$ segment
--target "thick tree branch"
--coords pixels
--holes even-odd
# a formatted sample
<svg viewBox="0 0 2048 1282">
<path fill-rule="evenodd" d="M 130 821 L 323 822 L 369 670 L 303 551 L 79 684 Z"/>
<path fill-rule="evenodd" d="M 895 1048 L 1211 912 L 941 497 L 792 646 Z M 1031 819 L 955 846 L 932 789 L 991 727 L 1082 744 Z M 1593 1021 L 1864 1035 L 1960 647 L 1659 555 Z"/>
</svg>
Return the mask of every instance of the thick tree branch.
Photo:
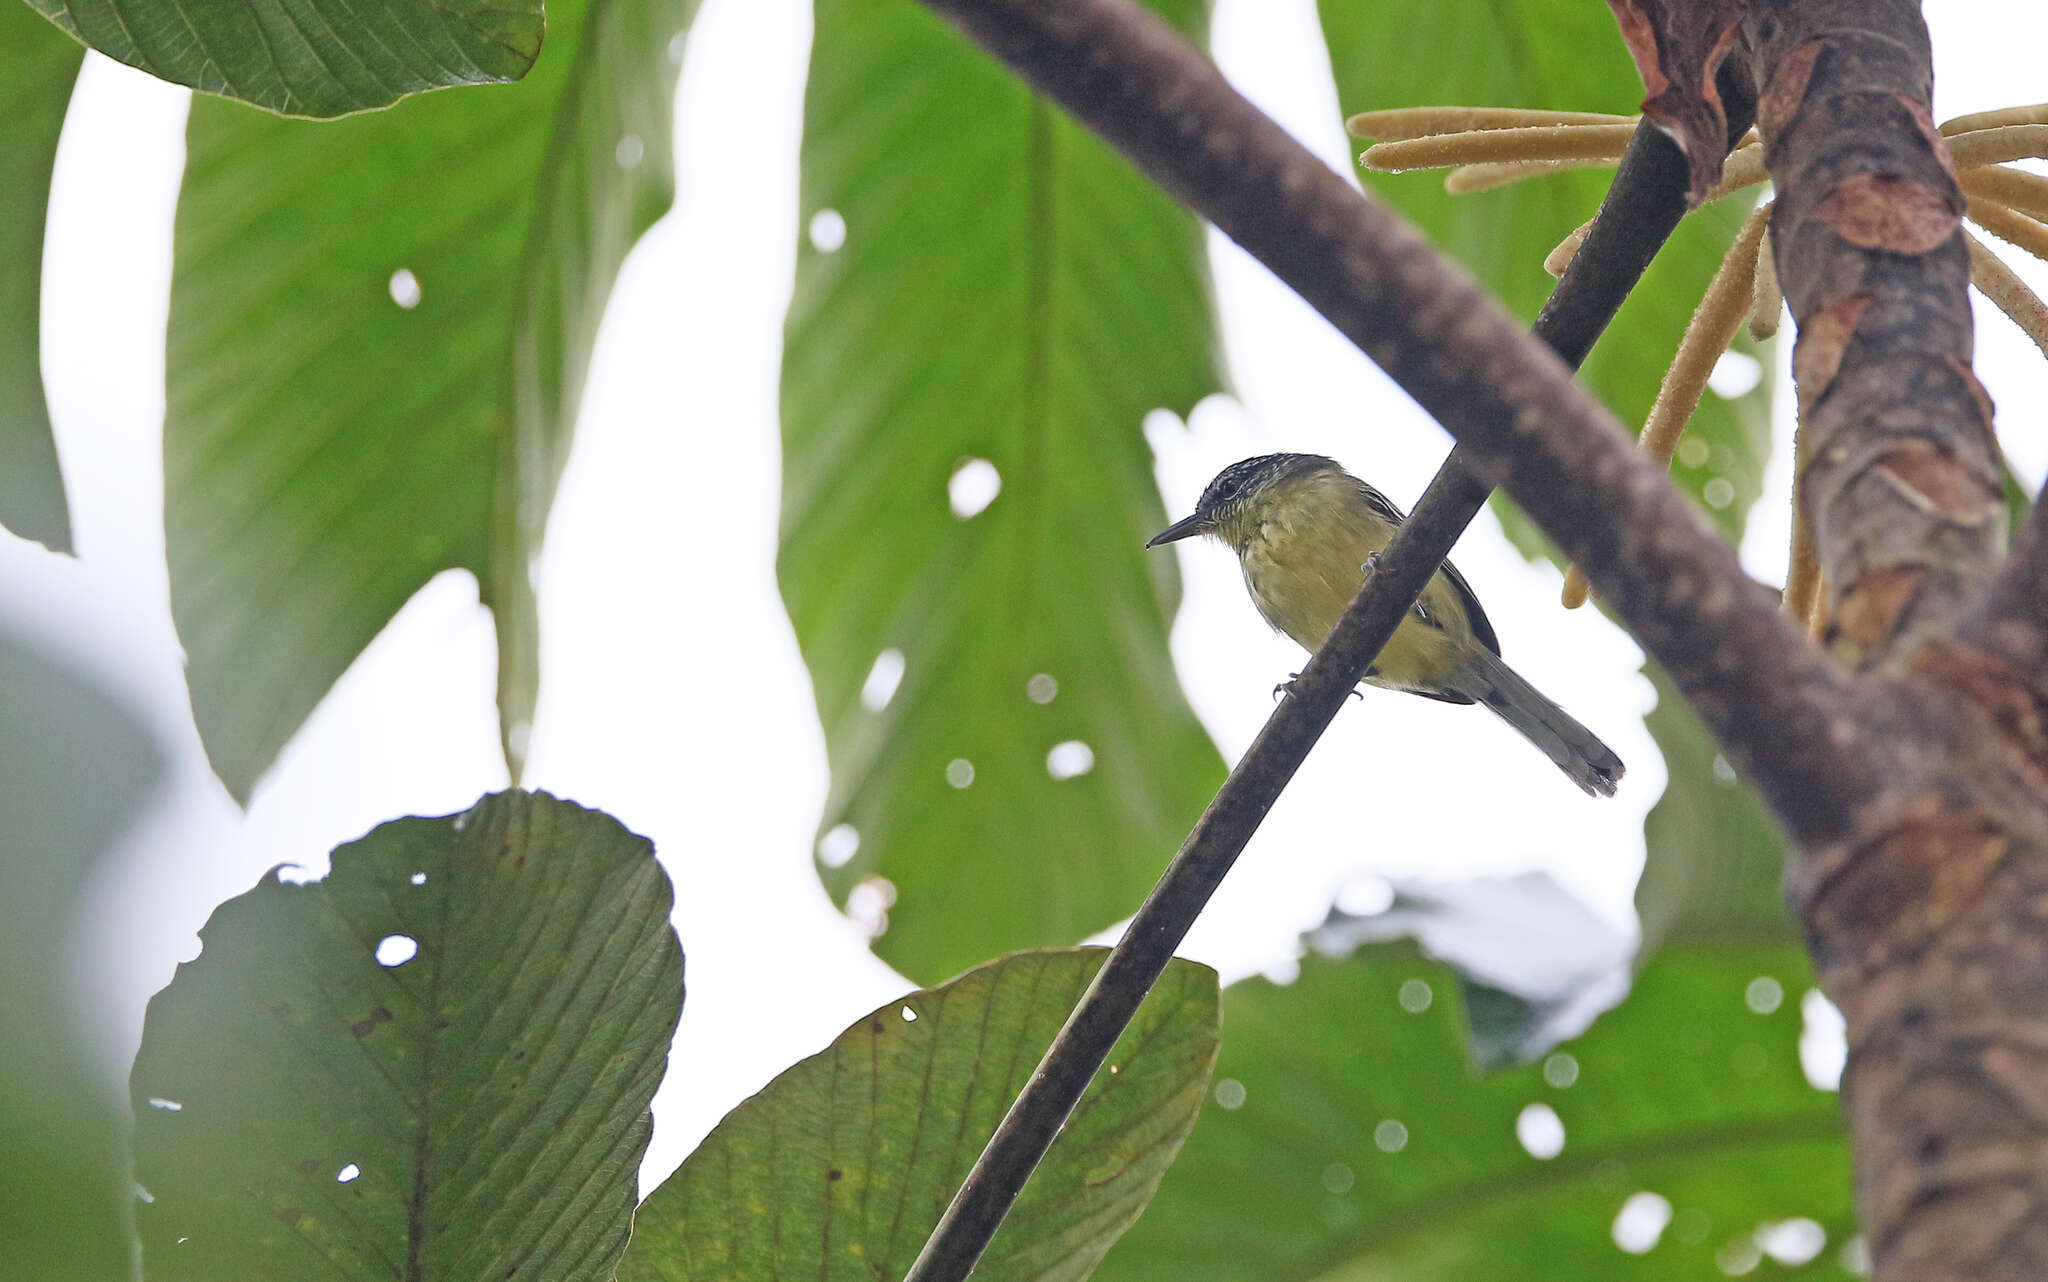
<svg viewBox="0 0 2048 1282">
<path fill-rule="evenodd" d="M 2003 552 L 2005 514 L 1990 402 L 1971 370 L 1970 268 L 1961 222 L 1965 206 L 1949 154 L 1930 116 L 1931 64 L 1925 31 L 1914 0 L 1767 0 L 1755 6 L 1750 25 L 1763 87 L 1758 112 L 1767 165 L 1779 192 L 1770 228 L 1778 278 L 1800 331 L 1794 357 L 1805 436 L 1801 483 L 1833 599 L 1827 639 L 1839 658 L 1864 667 L 1948 627 L 1989 579 Z"/>
<path fill-rule="evenodd" d="M 1620 161 L 1613 180 L 1574 257 L 1530 330 L 1568 366 L 1577 369 L 1687 211 L 1688 162 L 1675 143 L 1658 129 L 1637 127 Z M 1730 115 L 1726 147 L 1731 149 L 1753 122 L 1754 94 L 1746 82 L 1747 65 L 1730 70 L 1722 79 L 1722 94 Z"/>
<path fill-rule="evenodd" d="M 1213 800 L 1075 1009 L 974 1166 L 909 1273 L 907 1282 L 957 1282 L 968 1274 L 1156 979 L 1298 767 L 1491 492 L 1461 446 L 1449 456 L 1333 631 Z M 1686 211 L 1687 164 L 1674 143 L 1653 128 L 1640 128 L 1632 138 L 1582 250 L 1548 300 L 1532 332 L 1576 369 Z M 1751 95 L 1736 83 L 1730 143 L 1749 127 Z"/>
<path fill-rule="evenodd" d="M 2006 571 L 1984 592 L 2002 550 L 2005 521 L 1989 403 L 1973 374 L 1962 207 L 1948 150 L 1930 122 L 1931 61 L 1926 30 L 1914 0 L 1755 0 L 1747 30 L 1762 87 L 1758 115 L 1778 196 L 1772 230 L 1779 277 L 1800 330 L 1794 363 L 1804 417 L 1801 485 L 1835 601 L 1828 641 L 1843 659 L 1885 673 L 1893 709 L 1909 709 L 1890 748 L 1898 770 L 1840 843 L 1805 842 L 1792 885 L 1823 980 L 1845 1017 L 1851 1049 L 1842 1092 L 1856 1155 L 1857 1195 L 1878 1282 L 1987 1282 L 2048 1277 L 2048 840 L 2048 554 L 2038 513 Z"/>
<path fill-rule="evenodd" d="M 1601 594 L 1665 668 L 1796 835 L 1821 841 L 1840 835 L 1857 804 L 1877 793 L 1885 773 L 1874 736 L 1859 744 L 1855 731 L 1885 711 L 1783 619 L 1771 594 L 1742 574 L 1732 553 L 1657 469 L 1641 458 L 1612 416 L 1577 389 L 1557 357 L 1526 335 L 1395 215 L 1366 200 L 1233 90 L 1210 63 L 1158 19 L 1129 0 L 926 0 L 1133 158 L 1146 171 L 1237 240 L 1327 317 L 1455 435 L 1488 478 L 1504 478 L 1509 494 L 1586 570 Z"/>
</svg>

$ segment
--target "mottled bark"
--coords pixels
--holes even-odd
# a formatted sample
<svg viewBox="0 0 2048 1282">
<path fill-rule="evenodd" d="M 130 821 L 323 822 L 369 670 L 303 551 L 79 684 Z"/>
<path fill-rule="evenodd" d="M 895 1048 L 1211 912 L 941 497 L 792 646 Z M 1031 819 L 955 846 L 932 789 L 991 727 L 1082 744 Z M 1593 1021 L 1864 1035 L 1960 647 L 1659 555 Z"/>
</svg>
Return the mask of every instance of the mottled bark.
<svg viewBox="0 0 2048 1282">
<path fill-rule="evenodd" d="M 2006 527 L 1989 400 L 1970 369 L 1969 267 L 1953 165 L 1930 115 L 1931 59 L 1918 5 L 1906 0 L 1757 0 L 1748 26 L 1760 88 L 1758 116 L 1778 197 L 1771 233 L 1779 278 L 1800 331 L 1793 361 L 1804 422 L 1800 487 L 1833 599 L 1826 644 L 1900 711 L 1887 746 L 1895 771 L 1841 841 L 1803 845 L 1791 886 L 1825 985 L 1847 1019 L 1850 1053 L 1842 1091 L 1855 1154 L 1858 1201 L 1879 1282 L 2016 1282 L 2048 1278 L 2048 592 L 2048 559 L 2033 536 L 1996 584 Z"/>
<path fill-rule="evenodd" d="M 1912 0 L 1766 1 L 1752 18 L 1760 76 L 1759 124 L 1778 197 L 1771 222 L 1778 279 L 1800 329 L 1794 357 L 1806 445 L 1802 480 L 1833 594 L 1828 642 L 1842 660 L 1864 667 L 1950 626 L 2004 554 L 2005 518 L 1989 400 L 1971 371 L 1970 269 L 1961 224 L 1964 205 L 1950 159 L 1930 114 L 1931 67 L 1925 30 Z"/>
</svg>

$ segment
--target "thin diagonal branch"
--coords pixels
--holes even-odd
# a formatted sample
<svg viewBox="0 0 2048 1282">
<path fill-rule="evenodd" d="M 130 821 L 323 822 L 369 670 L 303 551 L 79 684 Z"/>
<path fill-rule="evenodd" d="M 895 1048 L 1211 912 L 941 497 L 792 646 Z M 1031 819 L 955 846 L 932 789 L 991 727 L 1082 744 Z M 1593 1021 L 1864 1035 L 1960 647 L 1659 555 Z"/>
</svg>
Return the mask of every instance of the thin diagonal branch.
<svg viewBox="0 0 2048 1282">
<path fill-rule="evenodd" d="M 973 1167 L 906 1277 L 906 1282 L 959 1282 L 967 1276 L 1162 970 L 1286 785 L 1490 492 L 1454 449 L 1358 594 L 1217 793 L 1074 1010 Z"/>
<path fill-rule="evenodd" d="M 1575 387 L 1563 362 L 1516 326 L 1394 214 L 1367 200 L 1233 90 L 1209 62 L 1158 19 L 1129 0 L 926 0 L 1099 132 L 1273 270 L 1373 359 L 1465 445 L 1485 476 L 1504 478 L 1510 494 L 1588 573 L 1596 588 L 1668 671 L 1729 752 L 1759 784 L 1794 835 L 1820 840 L 1839 832 L 1858 800 L 1875 794 L 1881 773 L 1874 750 L 1842 733 L 1871 704 L 1845 673 L 1816 652 L 1782 615 L 1772 594 L 1743 575 L 1733 554 L 1654 466 L 1640 458 L 1614 418 Z"/>
<path fill-rule="evenodd" d="M 1669 468 L 1681 437 L 1696 412 L 1718 360 L 1727 351 L 1753 301 L 1758 250 L 1768 215 L 1766 205 L 1753 212 L 1742 226 L 1684 332 L 1638 439 L 1639 448 L 1662 467 Z M 1583 571 L 1576 564 L 1567 570 L 1561 601 L 1569 610 L 1581 607 L 1587 599 L 1589 586 Z"/>
<path fill-rule="evenodd" d="M 1470 449 L 1460 445 L 1445 462 L 1348 610 L 1214 799 L 1013 1105 L 908 1275 L 909 1282 L 956 1282 L 968 1273 L 1170 956 L 1314 743 L 1491 491 L 1473 465 Z M 1581 362 L 1685 211 L 1686 162 L 1669 139 L 1647 127 L 1633 137 L 1585 245 L 1537 320 L 1534 333 L 1573 368 Z M 1748 128 L 1748 94 L 1735 94 L 1735 133 Z"/>
</svg>

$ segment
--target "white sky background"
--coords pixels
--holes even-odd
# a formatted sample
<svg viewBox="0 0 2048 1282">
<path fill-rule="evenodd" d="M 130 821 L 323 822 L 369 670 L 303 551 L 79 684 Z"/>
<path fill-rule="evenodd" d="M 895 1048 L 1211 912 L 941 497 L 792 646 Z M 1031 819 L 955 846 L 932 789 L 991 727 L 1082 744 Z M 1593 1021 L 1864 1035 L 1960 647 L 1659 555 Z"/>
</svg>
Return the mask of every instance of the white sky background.
<svg viewBox="0 0 2048 1282">
<path fill-rule="evenodd" d="M 823 739 L 773 573 L 778 494 L 777 361 L 797 229 L 796 160 L 810 11 L 799 0 L 706 0 L 687 51 L 678 118 L 681 200 L 628 260 L 605 325 L 541 573 L 545 674 L 527 783 L 607 810 L 655 841 L 675 882 L 689 989 L 647 1170 L 664 1174 L 740 1099 L 907 985 L 879 962 L 818 888 L 809 852 L 826 785 Z M 173 754 L 170 785 L 103 875 L 89 907 L 83 965 L 111 1079 L 125 1076 L 147 998 L 192 954 L 207 913 L 279 862 L 323 867 L 328 850 L 390 817 L 458 810 L 506 782 L 495 741 L 492 628 L 467 574 L 443 574 L 418 595 L 343 679 L 240 813 L 209 773 L 189 716 L 163 567 L 160 446 L 163 333 L 186 92 L 91 56 L 60 150 L 45 268 L 43 358 L 82 556 L 74 561 L 0 534 L 0 625 L 73 657 L 140 708 Z M 1554 569 L 1526 564 L 1482 515 L 1456 557 L 1482 596 L 1515 666 L 1610 741 L 1632 768 L 1616 801 L 1587 800 L 1535 751 L 1482 712 L 1372 690 L 1340 715 L 1183 949 L 1234 976 L 1288 965 L 1298 932 L 1321 921 L 1335 893 L 1371 900 L 1376 875 L 1455 877 L 1546 868 L 1623 930 L 1641 857 L 1641 819 L 1663 786 L 1662 766 L 1639 720 L 1652 698 L 1634 645 L 1593 611 L 1562 612 Z M 1235 398 L 1205 401 L 1188 425 L 1149 424 L 1169 512 L 1181 516 L 1216 469 L 1244 455 L 1282 449 L 1331 453 L 1409 506 L 1449 442 L 1345 342 L 1233 247 L 1212 236 Z M 1272 710 L 1269 688 L 1303 659 L 1255 617 L 1227 551 L 1181 544 L 1187 589 L 1173 650 L 1196 709 L 1231 759 Z M 1342 172 L 1352 163 L 1322 59 L 1311 0 L 1218 0 L 1216 48 L 1234 80 Z M 2039 63 L 2048 17 L 2001 0 L 1939 0 L 1928 8 L 1935 33 L 1938 117 L 2048 97 Z M 1995 311 L 1980 305 L 1980 373 L 1999 404 L 2007 448 L 2035 485 L 2048 463 L 2039 352 Z M 1744 560 L 1761 578 L 1782 580 L 1789 472 L 1781 460 L 1754 518 Z"/>
</svg>

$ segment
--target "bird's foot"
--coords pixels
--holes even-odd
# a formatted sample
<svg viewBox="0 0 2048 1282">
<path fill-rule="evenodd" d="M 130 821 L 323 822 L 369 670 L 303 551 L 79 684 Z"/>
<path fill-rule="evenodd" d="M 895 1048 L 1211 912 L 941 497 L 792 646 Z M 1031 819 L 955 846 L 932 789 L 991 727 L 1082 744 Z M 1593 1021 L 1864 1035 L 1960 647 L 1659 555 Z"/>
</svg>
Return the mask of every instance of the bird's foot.
<svg viewBox="0 0 2048 1282">
<path fill-rule="evenodd" d="M 1377 551 L 1372 551 L 1367 553 L 1366 559 L 1361 566 L 1361 572 L 1369 576 L 1377 571 L 1382 555 Z"/>
<path fill-rule="evenodd" d="M 1291 694 L 1300 678 L 1301 673 L 1291 673 L 1289 678 L 1273 687 L 1272 696 L 1276 701 L 1284 694 Z M 1354 687 L 1348 694 L 1363 701 L 1362 691 Z"/>
</svg>

